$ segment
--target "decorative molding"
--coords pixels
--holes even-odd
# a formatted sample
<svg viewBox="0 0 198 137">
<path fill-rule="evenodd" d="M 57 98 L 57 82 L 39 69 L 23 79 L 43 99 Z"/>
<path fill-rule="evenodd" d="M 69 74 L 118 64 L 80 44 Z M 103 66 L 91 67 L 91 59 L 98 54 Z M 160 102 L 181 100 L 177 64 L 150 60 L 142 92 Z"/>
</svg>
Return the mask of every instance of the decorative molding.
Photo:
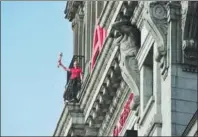
<svg viewBox="0 0 198 137">
<path fill-rule="evenodd" d="M 170 22 L 173 21 L 179 21 L 180 19 L 181 14 L 180 11 L 180 2 L 176 2 L 170 1 L 172 2 L 164 1 L 157 1 L 153 2 L 149 2 L 147 6 L 148 10 L 147 14 L 144 15 L 144 17 L 147 21 L 146 20 L 147 26 L 151 31 L 152 35 L 154 38 L 157 44 L 157 51 L 158 51 L 155 56 L 155 60 L 160 63 L 161 73 L 164 79 L 165 80 L 168 74 L 168 70 L 170 63 L 170 59 L 169 48 L 167 44 L 167 35 L 169 30 L 168 29 L 168 25 L 170 25 Z"/>
<path fill-rule="evenodd" d="M 182 62 L 183 60 L 182 64 L 183 62 L 183 70 L 186 71 L 194 72 L 198 72 L 198 46 L 197 40 L 190 39 L 188 40 L 184 40 L 183 43 L 182 51 L 183 55 Z"/>
<path fill-rule="evenodd" d="M 182 7 L 182 22 L 183 26 L 182 24 L 183 34 L 184 32 L 183 37 L 184 40 L 189 39 L 197 39 L 198 35 L 198 29 L 194 29 L 197 28 L 198 24 L 197 25 L 198 17 L 198 12 L 197 14 L 198 6 L 198 2 L 196 1 L 189 1 L 185 3 L 183 2 L 181 7 Z"/>
<path fill-rule="evenodd" d="M 138 65 L 140 71 L 146 58 L 148 53 L 153 45 L 154 43 L 154 39 L 153 39 L 151 34 L 149 32 L 147 36 L 148 37 L 146 37 L 144 42 L 140 48 L 138 53 L 136 57 L 137 61 L 138 59 Z"/>
<path fill-rule="evenodd" d="M 188 1 L 181 1 L 181 26 L 183 33 L 184 31 L 184 30 L 186 19 L 188 8 Z M 182 34 L 183 36 L 181 37 L 184 37 L 184 34 Z"/>
<path fill-rule="evenodd" d="M 68 1 L 64 12 L 65 14 L 65 18 L 69 20 L 70 21 L 72 21 L 74 19 L 79 7 L 79 6 L 83 4 L 83 1 Z"/>
<path fill-rule="evenodd" d="M 154 27 L 156 27 L 155 31 L 156 30 L 161 35 L 158 35 L 159 39 L 157 42 L 159 42 L 158 48 L 159 54 L 156 58 L 157 61 L 160 61 L 161 57 L 166 54 L 167 50 L 166 52 L 167 35 L 167 15 L 166 2 L 151 2 L 149 6 L 150 6 L 149 11 L 151 19 L 153 23 Z M 161 40 L 163 41 L 160 41 Z"/>
<path fill-rule="evenodd" d="M 146 116 L 153 105 L 153 104 L 155 100 L 154 96 L 151 96 L 147 104 L 145 109 L 144 110 L 143 114 L 140 118 L 139 122 L 139 126 L 141 126 L 142 125 L 144 120 L 146 117 Z"/>
<path fill-rule="evenodd" d="M 91 107 L 87 104 L 90 104 L 93 97 L 96 93 L 96 89 L 99 87 L 98 85 L 100 82 L 103 75 L 99 75 L 105 71 L 107 63 L 111 57 L 112 50 L 114 50 L 116 46 L 117 45 L 112 44 L 113 40 L 113 39 L 109 37 L 109 33 L 107 33 L 107 37 L 104 43 L 103 48 L 100 55 L 98 57 L 96 61 L 97 61 L 96 66 L 95 64 L 95 68 L 93 71 L 90 75 L 89 79 L 88 79 L 86 84 L 82 90 L 80 102 L 80 108 L 84 110 L 85 116 L 88 110 L 88 107 Z M 100 18 L 98 23 L 102 26 L 102 21 L 103 23 L 106 17 L 106 13 L 107 15 L 108 11 L 111 11 L 108 3 L 107 5 L 106 3 L 105 7 L 102 12 L 102 16 Z M 113 17 L 112 22 L 114 19 Z M 109 8 L 107 8 L 108 6 Z"/>
<path fill-rule="evenodd" d="M 119 5 L 119 1 L 109 1 L 109 3 L 108 7 L 110 10 L 110 12 L 108 12 L 105 19 L 103 23 L 104 27 L 107 28 L 107 31 L 110 26 L 111 22 L 112 21 L 114 20 L 112 20 L 115 15 L 117 8 Z"/>
<path fill-rule="evenodd" d="M 143 19 L 142 16 L 144 9 L 144 3 L 146 2 L 142 1 L 139 1 L 138 4 L 135 9 L 133 15 L 130 20 L 131 20 L 131 24 L 137 24 L 135 25 L 139 28 L 142 28 L 140 26 L 142 25 L 140 25 Z"/>
<path fill-rule="evenodd" d="M 153 130 L 155 126 L 160 127 L 162 127 L 162 115 L 160 114 L 155 114 L 152 119 L 152 120 L 149 125 L 147 129 L 145 134 L 143 135 L 146 136 L 153 136 L 151 135 L 150 135 Z"/>
<path fill-rule="evenodd" d="M 148 18 L 148 22 L 149 22 L 152 29 L 151 29 L 155 40 L 156 40 L 158 46 L 157 50 L 158 50 L 157 54 L 155 57 L 156 61 L 159 62 L 160 62 L 161 73 L 164 77 L 165 80 L 168 69 L 169 65 L 167 62 L 167 30 L 168 26 L 167 17 L 167 10 L 166 6 L 167 2 L 163 1 L 159 1 L 157 2 L 151 2 L 149 5 L 149 12 L 148 16 L 151 18 Z"/>
<path fill-rule="evenodd" d="M 67 136 L 69 132 L 72 127 L 72 126 L 77 125 L 83 125 L 84 123 L 83 118 L 84 120 L 83 115 L 79 108 L 79 104 L 72 103 L 68 103 L 65 107 L 65 109 L 63 113 L 64 113 L 62 117 L 61 116 L 62 120 L 61 124 L 58 124 L 60 125 L 56 127 L 59 128 L 59 133 L 54 134 L 54 136 Z"/>
<path fill-rule="evenodd" d="M 113 128 L 116 123 L 119 119 L 118 115 L 119 117 L 120 113 L 121 115 L 122 109 L 119 108 L 123 108 L 125 100 L 126 100 L 128 96 L 130 91 L 128 86 L 126 84 L 122 85 L 124 86 L 122 90 L 120 89 L 122 88 L 118 89 L 118 91 L 116 93 L 116 97 L 113 98 L 117 98 L 117 101 L 115 103 L 117 104 L 114 104 L 115 106 L 113 113 L 111 113 L 111 119 L 108 121 L 103 121 L 103 126 L 104 124 L 106 128 L 107 127 L 106 129 L 100 129 L 101 133 L 101 134 L 98 135 L 103 136 L 111 136 L 111 135 L 113 132 Z M 125 83 L 124 80 L 123 82 Z"/>
<path fill-rule="evenodd" d="M 67 136 L 69 133 L 72 127 L 72 120 L 71 116 L 68 116 L 67 120 L 64 121 L 66 122 L 64 122 L 61 134 L 58 136 Z"/>
<path fill-rule="evenodd" d="M 198 2 L 196 1 L 190 1 L 188 2 L 183 2 L 181 3 L 182 19 L 183 40 L 182 49 L 182 55 L 183 71 L 196 72 L 198 72 L 198 54 L 197 56 L 198 50 L 197 42 L 198 32 L 198 23 L 197 25 L 198 17 L 198 12 L 197 14 L 198 6 Z"/>
<path fill-rule="evenodd" d="M 84 16 L 84 14 L 85 16 L 84 11 L 82 3 L 79 7 L 79 11 L 78 16 L 80 21 L 83 21 Z"/>
<path fill-rule="evenodd" d="M 99 129 L 101 127 L 106 128 L 106 126 L 107 122 L 104 123 L 106 124 L 104 125 L 100 125 L 105 122 L 104 121 L 109 121 L 110 119 L 111 118 L 109 113 L 106 112 L 109 110 L 109 107 L 112 102 L 112 99 L 115 94 L 116 93 L 113 89 L 116 90 L 120 86 L 119 82 L 120 83 L 121 78 L 120 76 L 120 80 L 114 80 L 115 78 L 118 79 L 121 74 L 118 66 L 118 47 L 115 48 L 109 51 L 111 53 L 110 56 L 107 61 L 108 61 L 107 65 L 105 68 L 104 72 L 103 70 L 103 75 L 100 76 L 102 77 L 97 79 L 101 80 L 97 82 L 99 82 L 96 86 L 97 86 L 94 93 L 93 91 L 90 99 L 89 97 L 89 102 L 87 102 L 87 108 L 85 108 L 84 112 L 86 113 L 85 115 L 85 119 L 86 123 L 89 123 L 90 127 L 94 127 Z M 115 92 L 115 93 L 111 94 L 107 92 L 107 90 L 113 92 Z M 93 118 L 91 119 L 91 121 L 89 117 Z M 98 117 L 100 117 L 100 121 L 99 119 Z M 101 130 L 100 130 L 98 134 L 99 134 Z M 93 102 L 93 106 L 92 104 Z"/>
<path fill-rule="evenodd" d="M 136 6 L 138 5 L 138 1 L 123 1 L 123 5 L 124 9 L 123 8 L 123 13 L 126 17 L 130 19 L 133 14 L 134 11 Z"/>
<path fill-rule="evenodd" d="M 181 19 L 181 2 L 179 1 L 172 1 L 168 2 L 166 6 L 167 10 L 167 15 L 168 19 L 167 17 L 168 21 L 167 19 L 168 22 L 175 20 L 176 20 L 176 21 Z"/>
<path fill-rule="evenodd" d="M 77 23 L 76 19 L 74 18 L 72 21 L 72 29 L 74 32 L 75 28 L 78 28 L 76 27 Z"/>
<path fill-rule="evenodd" d="M 86 107 L 84 111 L 86 112 L 85 119 L 85 121 L 88 116 L 97 97 L 101 89 L 105 79 L 106 79 L 107 75 L 108 72 L 112 65 L 112 63 L 115 58 L 114 58 L 118 50 L 118 47 L 117 47 L 112 50 L 114 51 L 109 52 L 110 56 L 107 58 L 105 59 L 108 60 L 108 63 L 106 63 L 102 62 L 105 63 L 103 64 L 105 67 L 105 69 L 102 71 L 103 75 L 99 75 L 101 76 L 96 78 L 100 81 L 96 82 L 99 84 L 93 83 L 95 88 L 94 92 L 93 90 L 92 92 L 90 96 L 91 96 L 87 102 L 86 100 L 87 104 Z M 96 72 L 96 68 L 94 68 L 92 74 L 95 70 Z M 107 65 L 105 66 L 104 64 L 105 64 Z M 97 69 L 99 69 L 98 67 Z M 93 80 L 92 82 L 94 82 Z M 101 68 L 100 69 L 101 71 Z"/>
<path fill-rule="evenodd" d="M 101 61 L 97 62 L 95 68 L 93 71 L 90 75 L 89 79 L 88 79 L 86 84 L 82 90 L 81 92 L 80 103 L 80 107 L 83 111 L 84 110 L 85 115 L 86 115 L 88 107 L 90 107 L 90 105 L 87 105 L 91 103 L 90 101 L 93 99 L 93 94 L 94 96 L 96 91 L 95 90 L 97 86 L 98 88 L 99 81 L 103 75 L 99 75 L 102 74 L 99 72 L 104 72 L 106 68 L 104 62 L 106 61 L 104 60 L 109 60 L 111 54 L 106 54 L 108 53 L 110 49 L 112 44 L 111 44 L 113 40 L 108 38 L 105 41 L 104 46 L 101 52 L 101 55 L 96 59 Z"/>
<path fill-rule="evenodd" d="M 80 102 L 81 102 L 81 107 L 84 111 L 84 108 L 85 108 L 85 113 L 87 110 L 87 108 L 84 107 L 86 107 L 89 107 L 84 103 L 86 103 L 89 97 L 93 94 L 94 94 L 96 86 L 97 86 L 99 81 L 101 78 L 100 72 L 104 72 L 105 68 L 105 66 L 104 62 L 108 62 L 111 53 L 109 53 L 109 51 L 112 47 L 114 50 L 115 45 L 112 44 L 113 41 L 113 39 L 109 37 L 109 33 L 107 33 L 107 37 L 104 43 L 103 48 L 101 52 L 100 56 L 98 56 L 97 61 L 95 68 L 91 74 L 90 75 L 89 79 L 87 81 L 86 85 L 82 91 L 81 98 L 82 98 Z M 103 16 L 105 16 L 108 11 L 107 12 L 107 8 L 108 4 L 106 4 L 104 10 L 102 12 Z M 99 24 L 102 26 L 103 26 L 101 22 L 104 22 L 100 20 L 104 20 L 104 17 L 102 17 L 103 18 L 99 20 Z M 109 11 L 111 10 L 109 9 L 108 9 Z M 113 47 L 111 46 L 112 45 L 113 45 Z"/>
<path fill-rule="evenodd" d="M 64 124 L 68 116 L 68 112 L 66 108 L 68 106 L 65 105 L 60 117 L 59 121 L 58 122 L 55 130 L 53 136 L 60 136 L 58 135 L 62 134 L 62 129 L 63 131 Z"/>
</svg>

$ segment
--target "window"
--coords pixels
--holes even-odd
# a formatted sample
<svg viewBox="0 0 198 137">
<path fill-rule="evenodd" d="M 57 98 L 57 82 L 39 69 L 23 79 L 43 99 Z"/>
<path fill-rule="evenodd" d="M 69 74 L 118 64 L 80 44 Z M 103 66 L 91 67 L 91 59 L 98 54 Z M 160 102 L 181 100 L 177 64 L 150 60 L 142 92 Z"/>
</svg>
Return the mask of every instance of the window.
<svg viewBox="0 0 198 137">
<path fill-rule="evenodd" d="M 153 95 L 153 47 L 151 47 L 151 48 L 147 55 L 140 72 L 141 82 L 141 97 L 142 103 L 141 103 L 142 105 L 141 106 L 143 112 L 143 108 L 144 110 L 149 100 Z"/>
</svg>

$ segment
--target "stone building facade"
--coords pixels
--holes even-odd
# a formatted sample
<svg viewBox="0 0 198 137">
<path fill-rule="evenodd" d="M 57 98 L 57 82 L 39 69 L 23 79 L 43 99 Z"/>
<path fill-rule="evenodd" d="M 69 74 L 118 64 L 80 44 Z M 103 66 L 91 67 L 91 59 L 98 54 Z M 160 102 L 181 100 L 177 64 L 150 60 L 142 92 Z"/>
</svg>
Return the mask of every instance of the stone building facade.
<svg viewBox="0 0 198 137">
<path fill-rule="evenodd" d="M 78 95 L 79 103 L 66 103 L 61 115 L 53 136 L 130 136 L 179 136 L 189 133 L 189 123 L 192 117 L 197 120 L 197 95 L 198 49 L 197 45 L 198 35 L 198 2 L 188 1 L 68 1 L 66 5 L 65 14 L 65 18 L 72 22 L 72 26 L 74 38 L 74 47 L 73 54 L 76 56 L 83 56 L 83 60 L 81 63 L 84 73 L 84 80 L 81 90 Z M 197 134 L 197 130 L 193 130 L 192 136 Z M 65 92 L 70 89 L 67 84 Z"/>
</svg>

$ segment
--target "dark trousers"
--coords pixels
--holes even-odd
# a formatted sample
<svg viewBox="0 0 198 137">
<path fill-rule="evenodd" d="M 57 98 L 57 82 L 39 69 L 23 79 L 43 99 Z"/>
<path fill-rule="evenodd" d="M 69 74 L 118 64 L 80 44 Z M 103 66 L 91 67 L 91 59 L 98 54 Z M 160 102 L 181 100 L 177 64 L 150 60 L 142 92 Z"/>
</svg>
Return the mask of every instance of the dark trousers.
<svg viewBox="0 0 198 137">
<path fill-rule="evenodd" d="M 76 101 L 78 92 L 80 90 L 81 86 L 81 80 L 78 78 L 73 78 L 75 79 L 70 79 L 70 83 L 68 88 L 64 95 L 64 99 L 66 100 L 70 100 L 75 99 Z"/>
</svg>

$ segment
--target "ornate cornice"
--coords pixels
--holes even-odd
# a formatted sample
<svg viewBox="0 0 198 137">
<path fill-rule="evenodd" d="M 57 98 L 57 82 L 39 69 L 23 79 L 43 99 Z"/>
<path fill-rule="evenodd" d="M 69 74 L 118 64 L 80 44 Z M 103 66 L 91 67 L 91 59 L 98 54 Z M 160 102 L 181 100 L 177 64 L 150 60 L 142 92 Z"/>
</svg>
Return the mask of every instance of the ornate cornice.
<svg viewBox="0 0 198 137">
<path fill-rule="evenodd" d="M 158 55 L 156 57 L 156 61 L 158 61 L 158 63 L 165 54 L 166 56 L 167 51 L 166 47 L 167 43 L 167 29 L 168 25 L 167 20 L 167 11 L 166 6 L 167 2 L 151 2 L 149 5 L 149 10 L 150 20 L 149 20 L 152 24 L 154 28 L 153 28 L 156 34 L 154 36 L 156 39 L 158 43 Z"/>
<path fill-rule="evenodd" d="M 70 21 L 72 21 L 74 19 L 80 5 L 82 6 L 83 5 L 83 1 L 67 1 L 66 7 L 64 12 L 65 14 L 65 18 L 69 20 Z"/>
<path fill-rule="evenodd" d="M 88 114 L 85 115 L 85 122 L 86 120 L 89 124 L 91 121 L 90 127 L 96 127 L 97 124 L 99 124 L 97 127 L 99 128 L 106 114 L 112 101 L 112 97 L 114 96 L 113 92 L 116 92 L 116 90 L 118 87 L 120 85 L 115 83 L 120 83 L 120 81 L 115 81 L 117 82 L 112 84 L 112 80 L 114 79 L 114 75 L 116 74 L 112 74 L 112 72 L 114 73 L 117 71 L 112 62 L 114 62 L 116 55 L 117 50 L 115 47 L 115 49 L 111 54 L 111 56 L 107 65 L 105 69 L 101 78 L 98 78 L 101 80 L 97 86 L 96 90 L 90 95 L 93 97 L 88 100 L 90 101 L 86 103 L 90 105 L 87 107 L 86 107 L 84 111 Z M 104 117 L 99 121 L 98 121 L 101 116 Z M 118 76 L 116 76 L 117 78 L 118 80 Z M 112 92 L 111 94 L 108 92 Z M 103 112 L 102 114 L 99 112 Z M 112 68 L 113 70 L 113 71 L 111 70 Z M 116 87 L 114 86 L 115 84 L 116 86 Z M 111 90 L 113 91 L 110 91 Z M 101 107 L 98 107 L 99 106 Z"/>
<path fill-rule="evenodd" d="M 81 99 L 83 100 L 80 100 L 81 104 L 81 108 L 86 110 L 84 111 L 86 112 L 89 105 L 86 104 L 88 100 L 88 102 L 94 98 L 90 98 L 94 93 L 95 95 L 95 91 L 98 86 L 99 83 L 101 79 L 101 73 L 104 73 L 105 67 L 105 63 L 106 65 L 109 60 L 110 56 L 110 51 L 115 48 L 111 48 L 115 46 L 116 45 L 111 46 L 109 45 L 112 45 L 113 39 L 111 38 L 109 38 L 109 34 L 107 31 L 107 37 L 103 45 L 104 45 L 99 56 L 98 56 L 96 61 L 97 61 L 93 70 L 89 78 L 85 84 L 84 89 L 82 89 Z M 98 23 L 99 24 L 101 25 L 104 20 L 105 19 L 100 19 Z M 102 18 L 106 18 L 107 20 L 106 16 L 101 16 Z M 109 7 L 107 2 L 106 7 Z M 105 12 L 107 12 L 107 10 L 102 10 Z M 108 13 L 102 13 L 105 15 Z"/>
<path fill-rule="evenodd" d="M 120 87 L 116 93 L 116 96 L 114 98 L 109 110 L 108 115 L 110 115 L 111 119 L 112 120 L 106 121 L 108 120 L 103 121 L 103 126 L 107 128 L 100 128 L 100 132 L 99 136 L 111 136 L 112 130 L 113 132 L 114 127 L 117 123 L 119 119 L 119 115 L 121 114 L 122 110 L 121 108 L 123 108 L 125 100 L 126 100 L 128 96 L 126 95 L 129 95 L 129 91 L 130 91 L 128 86 L 125 85 L 127 84 L 123 81 L 122 80 Z"/>
<path fill-rule="evenodd" d="M 181 15 L 180 10 L 181 7 L 180 2 L 157 1 L 154 1 L 156 2 L 151 1 L 153 2 L 146 2 L 142 5 L 144 5 L 144 12 L 142 17 L 143 19 L 141 20 L 145 20 L 144 23 L 147 28 L 151 33 L 157 45 L 157 51 L 155 55 L 155 60 L 160 63 L 161 73 L 164 79 L 166 78 L 168 74 L 168 70 L 170 63 L 170 53 L 169 49 L 170 49 L 169 45 L 167 45 L 167 41 L 169 41 L 168 37 L 167 36 L 168 34 L 172 36 L 173 35 L 172 30 L 168 29 L 169 27 L 171 28 L 172 27 L 172 23 L 170 22 L 180 22 Z M 133 19 L 136 20 L 138 19 Z"/>
</svg>

